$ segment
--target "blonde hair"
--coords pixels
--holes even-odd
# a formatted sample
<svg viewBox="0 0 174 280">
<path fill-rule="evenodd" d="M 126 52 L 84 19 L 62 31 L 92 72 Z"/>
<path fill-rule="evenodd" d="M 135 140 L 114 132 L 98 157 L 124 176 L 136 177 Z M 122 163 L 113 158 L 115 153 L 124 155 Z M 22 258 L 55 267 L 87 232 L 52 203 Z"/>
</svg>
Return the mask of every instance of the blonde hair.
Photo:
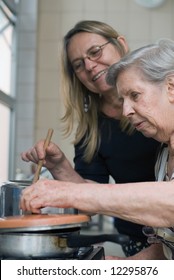
<svg viewBox="0 0 174 280">
<path fill-rule="evenodd" d="M 76 122 L 77 124 L 77 128 L 74 141 L 73 143 L 76 144 L 84 137 L 83 147 L 85 146 L 84 160 L 89 163 L 92 158 L 99 147 L 100 139 L 100 134 L 98 128 L 98 115 L 100 111 L 101 98 L 100 98 L 99 94 L 95 94 L 87 89 L 80 81 L 76 76 L 72 68 L 72 66 L 68 58 L 67 49 L 69 43 L 71 39 L 74 35 L 78 33 L 83 32 L 95 33 L 102 36 L 108 40 L 116 47 L 121 57 L 125 55 L 125 49 L 117 39 L 119 35 L 114 29 L 105 23 L 96 21 L 80 21 L 65 35 L 63 44 L 62 59 L 62 79 L 61 83 L 62 87 L 61 89 L 65 106 L 65 113 L 61 120 L 65 123 L 63 131 L 65 136 L 69 136 L 72 132 Z M 90 104 L 88 112 L 84 112 L 84 97 L 89 96 Z M 122 121 L 123 126 L 127 127 L 127 121 Z"/>
</svg>

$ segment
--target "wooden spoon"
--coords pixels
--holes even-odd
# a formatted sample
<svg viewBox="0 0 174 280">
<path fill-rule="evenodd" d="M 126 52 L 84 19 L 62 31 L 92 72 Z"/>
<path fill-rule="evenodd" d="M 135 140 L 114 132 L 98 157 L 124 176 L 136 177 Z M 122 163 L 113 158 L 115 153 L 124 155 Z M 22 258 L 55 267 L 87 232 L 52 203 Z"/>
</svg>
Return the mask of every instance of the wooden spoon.
<svg viewBox="0 0 174 280">
<path fill-rule="evenodd" d="M 35 183 L 39 178 L 40 172 L 43 164 L 43 160 L 39 160 L 37 167 L 32 183 Z M 47 133 L 47 134 L 44 144 L 44 151 L 45 151 L 49 144 L 53 133 L 53 129 L 50 128 Z"/>
</svg>

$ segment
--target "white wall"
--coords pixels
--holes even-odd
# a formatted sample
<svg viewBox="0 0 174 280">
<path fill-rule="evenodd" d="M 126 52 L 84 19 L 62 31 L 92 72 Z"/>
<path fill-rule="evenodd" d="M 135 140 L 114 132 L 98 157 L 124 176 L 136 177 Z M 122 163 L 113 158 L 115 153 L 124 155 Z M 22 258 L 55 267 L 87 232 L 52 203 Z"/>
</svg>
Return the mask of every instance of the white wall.
<svg viewBox="0 0 174 280">
<path fill-rule="evenodd" d="M 19 66 L 20 74 L 18 78 L 20 82 L 18 99 L 19 105 L 19 116 L 18 121 L 21 126 L 18 125 L 18 144 L 16 152 L 16 165 L 27 173 L 29 172 L 29 164 L 23 163 L 20 159 L 20 152 L 34 144 L 35 141 L 45 136 L 49 127 L 54 128 L 53 140 L 59 144 L 71 161 L 73 157 L 73 149 L 69 138 L 65 141 L 61 136 L 59 119 L 62 113 L 62 104 L 59 91 L 59 63 L 61 42 L 64 35 L 77 21 L 87 19 L 103 21 L 111 25 L 127 38 L 131 49 L 133 49 L 145 44 L 152 42 L 162 37 L 166 37 L 174 39 L 174 0 L 166 0 L 165 4 L 158 8 L 152 9 L 143 8 L 137 5 L 134 0 L 38 0 L 38 7 L 37 0 L 21 0 L 22 25 L 20 28 Z M 36 20 L 37 10 L 39 15 Z M 24 75 L 23 80 L 20 75 Z"/>
</svg>

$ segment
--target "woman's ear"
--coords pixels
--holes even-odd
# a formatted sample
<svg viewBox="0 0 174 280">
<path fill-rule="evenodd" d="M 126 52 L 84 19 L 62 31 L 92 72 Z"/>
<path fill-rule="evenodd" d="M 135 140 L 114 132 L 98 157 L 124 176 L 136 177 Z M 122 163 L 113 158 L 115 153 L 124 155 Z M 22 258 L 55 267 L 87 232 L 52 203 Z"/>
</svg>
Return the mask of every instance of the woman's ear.
<svg viewBox="0 0 174 280">
<path fill-rule="evenodd" d="M 173 75 L 167 78 L 167 90 L 168 98 L 171 103 L 174 103 L 174 75 Z"/>
<path fill-rule="evenodd" d="M 124 36 L 118 36 L 118 38 L 117 39 L 124 48 L 126 53 L 129 51 L 129 48 L 126 40 Z"/>
</svg>

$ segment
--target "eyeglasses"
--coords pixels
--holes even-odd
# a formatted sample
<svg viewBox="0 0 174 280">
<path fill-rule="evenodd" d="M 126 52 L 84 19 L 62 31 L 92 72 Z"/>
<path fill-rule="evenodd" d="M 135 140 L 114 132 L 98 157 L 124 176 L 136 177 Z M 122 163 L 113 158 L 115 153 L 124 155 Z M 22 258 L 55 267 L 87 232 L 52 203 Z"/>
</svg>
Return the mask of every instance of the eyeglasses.
<svg viewBox="0 0 174 280">
<path fill-rule="evenodd" d="M 82 71 L 83 69 L 84 71 L 85 65 L 84 60 L 87 58 L 92 61 L 97 61 L 102 55 L 102 51 L 103 47 L 107 45 L 107 44 L 111 42 L 109 41 L 108 41 L 102 45 L 98 46 L 94 46 L 90 48 L 87 52 L 86 56 L 83 58 L 75 60 L 72 64 L 73 69 L 75 73 L 78 73 Z"/>
</svg>

